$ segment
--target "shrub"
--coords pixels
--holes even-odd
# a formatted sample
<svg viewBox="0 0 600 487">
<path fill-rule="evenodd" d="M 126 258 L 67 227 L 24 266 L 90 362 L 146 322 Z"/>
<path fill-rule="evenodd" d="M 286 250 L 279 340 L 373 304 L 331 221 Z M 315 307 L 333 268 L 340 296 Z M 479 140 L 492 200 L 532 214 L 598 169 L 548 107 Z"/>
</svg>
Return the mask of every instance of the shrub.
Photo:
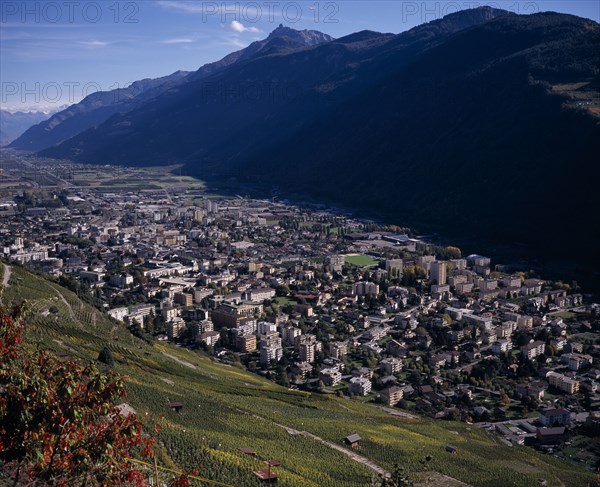
<svg viewBox="0 0 600 487">
<path fill-rule="evenodd" d="M 127 461 L 127 457 L 151 455 L 153 440 L 143 435 L 141 425 L 133 415 L 122 415 L 114 403 L 124 395 L 123 379 L 114 372 L 105 374 L 98 371 L 93 364 L 83 365 L 74 361 L 62 361 L 45 351 L 31 351 L 23 345 L 24 323 L 19 308 L 10 313 L 0 307 L 0 469 L 7 471 L 13 478 L 15 485 L 41 483 L 61 486 L 72 485 L 145 485 L 145 477 Z"/>
<path fill-rule="evenodd" d="M 111 366 L 111 367 L 115 365 L 115 361 L 111 350 L 106 346 L 100 351 L 98 358 L 98 362 L 99 361 L 107 365 Z"/>
</svg>

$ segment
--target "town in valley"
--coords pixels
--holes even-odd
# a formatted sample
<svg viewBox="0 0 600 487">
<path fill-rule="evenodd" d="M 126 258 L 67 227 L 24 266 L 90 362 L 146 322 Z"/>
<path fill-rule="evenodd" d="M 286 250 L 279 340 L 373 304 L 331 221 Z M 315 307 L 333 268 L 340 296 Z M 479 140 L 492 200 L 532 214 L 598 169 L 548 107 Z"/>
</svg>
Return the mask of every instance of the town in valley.
<svg viewBox="0 0 600 487">
<path fill-rule="evenodd" d="M 232 366 L 246 369 L 288 387 L 374 403 L 391 414 L 464 421 L 494 432 L 507 444 L 526 445 L 595 470 L 600 463 L 600 337 L 600 304 L 575 282 L 550 280 L 532 270 L 474 253 L 464 255 L 459 248 L 431 242 L 408 228 L 357 218 L 342 210 L 267 197 L 263 199 L 211 193 L 201 181 L 177 174 L 177 170 L 84 165 L 4 151 L 0 180 L 0 251 L 4 266 L 24 266 L 49 277 L 108 314 L 118 324 L 148 342 L 169 341 Z"/>
</svg>

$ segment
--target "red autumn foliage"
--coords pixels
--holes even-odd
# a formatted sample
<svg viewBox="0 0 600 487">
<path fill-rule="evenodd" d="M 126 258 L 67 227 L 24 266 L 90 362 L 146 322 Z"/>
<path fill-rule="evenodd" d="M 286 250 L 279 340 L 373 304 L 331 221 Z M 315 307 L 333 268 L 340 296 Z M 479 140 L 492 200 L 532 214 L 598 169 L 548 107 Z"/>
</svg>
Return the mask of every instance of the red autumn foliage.
<svg viewBox="0 0 600 487">
<path fill-rule="evenodd" d="M 182 474 L 173 479 L 169 485 L 169 487 L 188 487 L 191 485 L 189 477 L 187 474 Z"/>
<path fill-rule="evenodd" d="M 9 312 L 0 306 L 0 469 L 10 472 L 17 484 L 19 480 L 26 484 L 105 486 L 122 485 L 146 485 L 145 476 L 125 459 L 129 457 L 148 457 L 152 455 L 153 440 L 142 432 L 141 424 L 132 414 L 126 417 L 120 414 L 114 403 L 125 395 L 123 378 L 114 372 L 103 373 L 92 364 L 83 364 L 73 361 L 62 361 L 45 351 L 32 351 L 23 346 L 24 323 L 19 308 Z"/>
</svg>

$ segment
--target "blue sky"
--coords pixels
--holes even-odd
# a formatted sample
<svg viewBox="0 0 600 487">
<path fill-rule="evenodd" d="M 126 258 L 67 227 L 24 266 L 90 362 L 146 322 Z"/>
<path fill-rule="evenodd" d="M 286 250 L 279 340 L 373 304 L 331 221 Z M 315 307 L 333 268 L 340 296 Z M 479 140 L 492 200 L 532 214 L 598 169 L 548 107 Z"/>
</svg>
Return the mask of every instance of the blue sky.
<svg viewBox="0 0 600 487">
<path fill-rule="evenodd" d="M 460 9 L 489 5 L 524 14 L 550 10 L 568 13 L 600 21 L 600 0 L 478 1 L 376 1 L 267 1 L 238 2 L 234 0 L 212 1 L 156 0 L 130 1 L 100 0 L 55 0 L 28 1 L 1 0 L 0 5 L 0 58 L 1 106 L 6 109 L 46 108 L 79 101 L 86 94 L 99 89 L 106 90 L 124 86 L 137 79 L 163 76 L 178 70 L 193 70 L 264 37 L 281 23 L 299 29 L 315 29 L 337 37 L 364 29 L 398 33 Z"/>
</svg>

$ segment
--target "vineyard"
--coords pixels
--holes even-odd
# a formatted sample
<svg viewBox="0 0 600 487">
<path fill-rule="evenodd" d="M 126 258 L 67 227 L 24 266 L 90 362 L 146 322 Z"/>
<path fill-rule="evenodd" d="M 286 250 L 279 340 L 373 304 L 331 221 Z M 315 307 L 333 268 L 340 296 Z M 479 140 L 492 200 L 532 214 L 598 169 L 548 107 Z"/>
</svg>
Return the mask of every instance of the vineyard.
<svg viewBox="0 0 600 487">
<path fill-rule="evenodd" d="M 355 432 L 363 438 L 356 452 L 389 471 L 397 462 L 418 478 L 420 472 L 435 471 L 474 486 L 537 486 L 539 477 L 546 479 L 548 486 L 583 486 L 593 479 L 582 470 L 520 446 L 507 447 L 487 432 L 463 423 L 408 419 L 391 415 L 374 405 L 341 398 L 289 390 L 236 367 L 218 363 L 207 357 L 163 343 L 150 345 L 132 336 L 125 327 L 77 298 L 74 293 L 14 265 L 8 286 L 2 293 L 3 304 L 25 299 L 29 307 L 28 343 L 84 360 L 95 360 L 104 345 L 112 350 L 118 371 L 128 376 L 127 401 L 147 424 L 161 424 L 157 439 L 161 447 L 159 462 L 162 467 L 189 470 L 198 467 L 200 476 L 240 487 L 261 485 L 252 472 L 264 468 L 264 459 L 275 459 L 282 463 L 276 470 L 282 486 L 355 487 L 369 485 L 375 472 L 327 443 L 343 446 L 342 438 Z M 184 408 L 177 413 L 168 406 L 173 401 L 181 402 Z M 239 448 L 251 448 L 259 457 L 245 455 Z M 454 456 L 444 450 L 449 443 L 458 449 Z M 316 435 L 295 434 L 291 429 Z M 432 458 L 425 464 L 421 461 L 427 456 Z"/>
</svg>

